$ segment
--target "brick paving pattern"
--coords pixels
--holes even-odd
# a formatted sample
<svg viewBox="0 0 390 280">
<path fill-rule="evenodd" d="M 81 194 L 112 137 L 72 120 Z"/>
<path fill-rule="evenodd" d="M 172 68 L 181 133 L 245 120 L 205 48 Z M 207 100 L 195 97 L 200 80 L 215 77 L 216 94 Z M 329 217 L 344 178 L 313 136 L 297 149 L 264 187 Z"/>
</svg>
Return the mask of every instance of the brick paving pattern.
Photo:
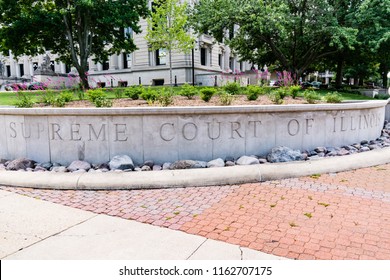
<svg viewBox="0 0 390 280">
<path fill-rule="evenodd" d="M 307 177 L 235 186 L 225 186 L 148 190 L 94 191 L 75 191 L 43 190 L 23 188 L 0 187 L 1 189 L 85 210 L 138 221 L 182 231 L 222 241 L 289 258 L 304 259 L 390 259 L 390 164 L 334 174 L 315 175 Z"/>
</svg>

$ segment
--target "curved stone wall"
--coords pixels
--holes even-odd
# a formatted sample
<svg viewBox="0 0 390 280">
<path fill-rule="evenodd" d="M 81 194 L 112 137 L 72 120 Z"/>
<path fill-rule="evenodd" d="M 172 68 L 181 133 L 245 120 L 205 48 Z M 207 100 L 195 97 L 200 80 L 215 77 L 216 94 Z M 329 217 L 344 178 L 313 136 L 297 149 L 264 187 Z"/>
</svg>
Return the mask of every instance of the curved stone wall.
<svg viewBox="0 0 390 280">
<path fill-rule="evenodd" d="M 275 146 L 283 145 L 296 149 L 312 149 L 319 146 L 341 146 L 379 137 L 384 123 L 386 101 L 365 101 L 337 104 L 249 106 L 208 107 L 90 108 L 34 108 L 30 109 L 0 108 L 0 158 L 11 159 L 25 157 L 41 162 L 55 162 L 66 164 L 78 159 L 96 163 L 107 162 L 117 154 L 128 154 L 137 165 L 151 158 L 157 163 L 172 162 L 180 159 L 209 160 L 227 156 L 238 157 L 244 155 L 265 155 Z"/>
</svg>

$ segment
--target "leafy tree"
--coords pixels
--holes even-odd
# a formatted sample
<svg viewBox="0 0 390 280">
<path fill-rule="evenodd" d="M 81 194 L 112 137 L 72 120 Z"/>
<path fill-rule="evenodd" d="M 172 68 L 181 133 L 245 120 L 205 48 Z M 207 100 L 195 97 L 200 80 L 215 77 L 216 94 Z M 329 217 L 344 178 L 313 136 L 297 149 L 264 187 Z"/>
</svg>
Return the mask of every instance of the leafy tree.
<svg viewBox="0 0 390 280">
<path fill-rule="evenodd" d="M 322 58 L 328 57 L 337 53 L 339 49 L 352 47 L 355 41 L 357 30 L 338 24 L 336 6 L 331 5 L 331 1 L 315 0 L 201 0 L 194 8 L 192 12 L 192 23 L 197 31 L 208 31 L 219 41 L 224 40 L 245 60 L 249 60 L 259 65 L 276 63 L 293 74 L 296 80 L 314 63 Z M 236 26 L 235 36 L 229 40 L 225 35 L 227 30 L 230 30 Z"/>
<path fill-rule="evenodd" d="M 139 19 L 148 15 L 147 0 L 142 0 L 18 0 L 0 0 L 0 51 L 7 53 L 10 49 L 15 56 L 41 54 L 48 50 L 59 55 L 59 60 L 71 64 L 77 69 L 84 88 L 89 88 L 87 73 L 88 58 L 94 55 L 94 60 L 102 62 L 107 60 L 109 55 L 123 51 L 130 52 L 136 49 L 132 37 L 124 34 L 124 28 L 130 27 L 136 33 L 141 31 L 138 25 Z"/>
<path fill-rule="evenodd" d="M 180 0 L 156 0 L 153 6 L 151 15 L 148 19 L 148 23 L 147 34 L 145 38 L 150 46 L 151 50 L 165 49 L 169 54 L 170 84 L 172 87 L 172 51 L 176 50 L 181 52 L 188 53 L 194 46 L 195 39 L 189 31 L 187 19 L 188 17 L 186 12 L 188 5 L 185 1 L 182 4 Z"/>
</svg>

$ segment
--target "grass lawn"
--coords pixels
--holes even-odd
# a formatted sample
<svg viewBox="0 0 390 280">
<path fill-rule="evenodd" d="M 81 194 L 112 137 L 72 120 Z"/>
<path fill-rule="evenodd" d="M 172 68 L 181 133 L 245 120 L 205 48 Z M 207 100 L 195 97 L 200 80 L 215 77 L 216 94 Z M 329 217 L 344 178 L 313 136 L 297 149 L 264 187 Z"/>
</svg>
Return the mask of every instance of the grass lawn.
<svg viewBox="0 0 390 280">
<path fill-rule="evenodd" d="M 16 104 L 18 92 L 0 92 L 0 105 L 5 105 L 12 106 Z M 343 100 L 371 100 L 373 99 L 359 94 L 354 93 L 350 93 L 340 92 Z M 45 93 L 45 91 L 26 91 L 22 93 L 32 97 L 34 102 L 40 102 L 42 97 Z M 107 94 L 107 98 L 112 99 L 117 98 L 118 94 L 117 92 L 123 92 L 125 88 L 115 88 L 111 89 L 109 88 L 105 90 Z M 331 91 L 327 90 L 316 90 L 316 92 L 322 96 L 326 95 L 326 94 Z M 173 87 L 173 94 L 176 95 L 180 94 L 181 87 Z M 74 93 L 74 101 L 79 99 L 78 93 Z M 298 96 L 303 97 L 303 90 L 299 92 Z M 123 93 L 122 96 L 123 98 L 127 98 Z M 169 88 L 169 86 L 165 86 L 165 88 Z M 55 91 L 59 93 L 61 91 Z M 162 88 L 160 87 L 154 87 L 157 88 Z M 196 88 L 201 88 L 200 86 Z"/>
</svg>

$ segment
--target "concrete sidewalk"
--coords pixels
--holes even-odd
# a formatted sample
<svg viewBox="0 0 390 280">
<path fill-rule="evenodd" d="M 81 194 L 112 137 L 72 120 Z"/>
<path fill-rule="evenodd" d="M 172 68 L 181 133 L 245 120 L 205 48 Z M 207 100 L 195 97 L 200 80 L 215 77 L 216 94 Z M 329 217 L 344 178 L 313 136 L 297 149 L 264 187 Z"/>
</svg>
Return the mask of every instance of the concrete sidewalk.
<svg viewBox="0 0 390 280">
<path fill-rule="evenodd" d="M 64 260 L 68 259 L 81 260 L 160 260 L 205 260 L 209 259 L 228 260 L 274 260 L 283 258 L 274 256 L 250 249 L 182 232 L 123 219 L 85 211 L 48 202 L 0 190 L 0 259 L 55 260 Z"/>
</svg>

